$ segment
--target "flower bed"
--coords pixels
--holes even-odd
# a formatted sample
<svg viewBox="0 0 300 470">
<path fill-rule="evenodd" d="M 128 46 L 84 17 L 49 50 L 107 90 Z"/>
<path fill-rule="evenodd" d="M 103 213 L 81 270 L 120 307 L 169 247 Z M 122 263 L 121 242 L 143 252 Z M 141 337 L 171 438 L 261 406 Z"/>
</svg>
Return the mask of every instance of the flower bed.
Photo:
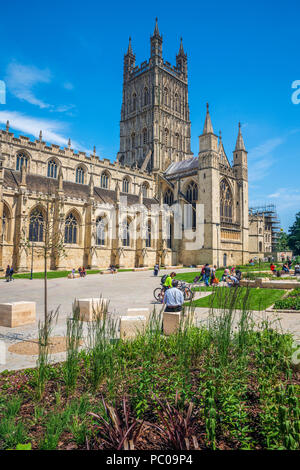
<svg viewBox="0 0 300 470">
<path fill-rule="evenodd" d="M 292 291 L 288 296 L 275 302 L 274 305 L 273 309 L 286 310 L 291 310 L 300 311 L 300 288 L 297 288 Z"/>
</svg>

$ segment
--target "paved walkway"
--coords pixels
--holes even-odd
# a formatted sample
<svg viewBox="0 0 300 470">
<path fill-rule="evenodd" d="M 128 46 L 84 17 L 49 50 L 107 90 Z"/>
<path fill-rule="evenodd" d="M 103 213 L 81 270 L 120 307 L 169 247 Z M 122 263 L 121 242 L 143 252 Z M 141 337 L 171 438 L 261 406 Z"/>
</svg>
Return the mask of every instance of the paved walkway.
<svg viewBox="0 0 300 470">
<path fill-rule="evenodd" d="M 55 335 L 64 335 L 66 328 L 66 318 L 72 313 L 72 303 L 75 298 L 102 297 L 110 299 L 109 311 L 115 316 L 124 315 L 129 307 L 146 307 L 153 308 L 157 304 L 153 297 L 153 290 L 160 285 L 160 277 L 154 277 L 152 271 L 141 271 L 139 272 L 122 272 L 115 275 L 103 275 L 97 274 L 89 275 L 85 278 L 71 279 L 63 278 L 48 280 L 48 310 L 54 310 L 60 305 L 57 325 L 54 330 Z M 17 279 L 10 283 L 0 280 L 0 302 L 12 302 L 18 300 L 35 301 L 37 305 L 37 321 L 35 325 L 28 325 L 23 327 L 13 328 L 0 327 L 0 340 L 9 345 L 21 340 L 28 340 L 37 337 L 38 320 L 43 318 L 43 284 L 43 280 Z M 6 369 L 19 369 L 35 366 L 37 356 L 23 356 L 7 352 L 6 364 L 0 364 L 0 371 Z M 282 318 L 282 330 L 293 332 L 297 338 L 300 338 L 300 314 L 279 314 Z M 196 308 L 196 322 L 206 321 L 208 314 L 208 308 Z M 64 353 L 53 355 L 53 361 L 63 360 Z M 196 271 L 195 268 L 186 268 L 175 272 L 183 272 Z M 256 312 L 257 318 L 262 318 L 267 314 Z M 268 314 L 269 317 L 275 317 L 275 314 Z"/>
</svg>

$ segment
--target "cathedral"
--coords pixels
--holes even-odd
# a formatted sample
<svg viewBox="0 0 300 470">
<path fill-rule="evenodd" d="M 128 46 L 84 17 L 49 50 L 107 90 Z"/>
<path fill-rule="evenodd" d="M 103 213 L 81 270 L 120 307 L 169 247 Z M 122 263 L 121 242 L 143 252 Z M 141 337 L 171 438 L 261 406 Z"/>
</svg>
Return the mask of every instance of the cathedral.
<svg viewBox="0 0 300 470">
<path fill-rule="evenodd" d="M 10 122 L 0 133 L 0 268 L 4 270 L 9 263 L 17 271 L 42 270 L 46 245 L 48 269 L 62 270 L 83 267 L 89 268 L 106 268 L 111 264 L 121 267 L 150 267 L 157 263 L 168 266 L 181 265 L 189 266 L 205 263 L 223 266 L 248 262 L 250 256 L 248 242 L 249 223 L 247 153 L 239 123 L 232 165 L 225 152 L 221 135 L 215 135 L 208 103 L 202 132 L 199 138 L 199 151 L 196 157 L 191 151 L 191 130 L 188 95 L 188 61 L 181 39 L 175 65 L 164 60 L 162 49 L 163 40 L 156 21 L 155 28 L 150 40 L 150 58 L 137 66 L 130 38 L 124 59 L 123 86 L 120 127 L 120 147 L 115 161 L 98 158 L 95 147 L 91 155 L 73 151 L 71 140 L 65 148 L 44 143 L 42 132 L 37 140 L 32 141 L 26 136 L 16 137 L 10 130 Z"/>
</svg>

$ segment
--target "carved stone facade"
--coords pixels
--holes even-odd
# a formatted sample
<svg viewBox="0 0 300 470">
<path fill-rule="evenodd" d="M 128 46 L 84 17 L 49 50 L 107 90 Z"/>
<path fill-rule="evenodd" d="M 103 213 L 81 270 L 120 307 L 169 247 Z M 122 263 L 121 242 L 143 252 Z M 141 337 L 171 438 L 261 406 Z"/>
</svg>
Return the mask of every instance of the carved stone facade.
<svg viewBox="0 0 300 470">
<path fill-rule="evenodd" d="M 112 264 L 126 267 L 153 266 L 156 262 L 167 265 L 182 264 L 189 266 L 207 262 L 221 266 L 247 262 L 249 258 L 248 235 L 249 227 L 247 156 L 240 126 L 231 165 L 226 155 L 221 137 L 214 134 L 208 104 L 203 132 L 199 138 L 199 154 L 194 158 L 190 148 L 190 130 L 187 76 L 187 58 L 181 42 L 175 68 L 162 59 L 162 38 L 156 24 L 151 41 L 151 58 L 139 67 L 135 67 L 135 59 L 130 43 L 124 59 L 124 79 L 120 129 L 120 151 L 115 162 L 99 159 L 95 151 L 90 155 L 72 150 L 71 143 L 63 149 L 56 145 L 47 146 L 42 137 L 34 141 L 24 136 L 15 137 L 8 125 L 0 133 L 0 266 L 3 270 L 9 264 L 19 271 L 30 271 L 32 258 L 34 270 L 43 270 L 43 260 L 38 255 L 39 248 L 43 246 L 45 233 L 32 222 L 32 215 L 38 213 L 41 221 L 48 217 L 53 226 L 53 234 L 62 233 L 66 257 L 54 251 L 50 254 L 48 268 L 61 270 L 80 267 L 105 268 Z M 165 223 L 165 214 L 175 206 L 185 215 L 180 224 L 174 213 Z M 203 239 L 191 245 L 191 239 L 198 232 L 203 234 Z M 183 223 L 186 229 L 183 237 L 176 236 L 176 231 Z M 50 201 L 52 213 L 47 215 L 46 205 Z"/>
</svg>

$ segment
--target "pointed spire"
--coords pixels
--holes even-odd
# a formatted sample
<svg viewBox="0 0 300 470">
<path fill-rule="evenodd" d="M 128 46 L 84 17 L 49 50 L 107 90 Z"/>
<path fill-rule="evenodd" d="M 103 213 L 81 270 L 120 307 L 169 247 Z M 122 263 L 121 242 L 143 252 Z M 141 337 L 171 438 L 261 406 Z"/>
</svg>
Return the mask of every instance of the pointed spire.
<svg viewBox="0 0 300 470">
<path fill-rule="evenodd" d="M 129 42 L 128 46 L 127 55 L 133 55 L 132 47 L 131 42 L 131 37 L 129 37 Z"/>
<path fill-rule="evenodd" d="M 63 177 L 62 166 L 59 167 L 58 182 L 58 190 L 61 191 L 63 190 Z"/>
<path fill-rule="evenodd" d="M 180 44 L 179 53 L 178 55 L 182 55 L 185 56 L 185 54 L 183 46 L 183 40 L 181 36 L 180 40 Z"/>
<path fill-rule="evenodd" d="M 154 31 L 153 36 L 160 36 L 159 30 L 158 27 L 158 19 L 156 16 L 155 23 L 155 27 Z"/>
<path fill-rule="evenodd" d="M 239 128 L 238 135 L 235 148 L 235 151 L 244 150 L 244 151 L 246 150 L 245 147 L 243 137 L 241 131 L 241 124 L 239 121 Z"/>
<path fill-rule="evenodd" d="M 39 137 L 39 141 L 42 141 L 42 130 L 40 130 Z"/>
<path fill-rule="evenodd" d="M 6 125 L 6 132 L 9 132 L 9 124 L 10 126 L 9 120 L 7 120 Z"/>
<path fill-rule="evenodd" d="M 207 108 L 205 122 L 203 132 L 203 134 L 206 134 L 213 133 L 213 129 L 210 115 L 209 110 L 209 105 L 207 102 L 206 106 Z"/>
<path fill-rule="evenodd" d="M 71 148 L 71 140 L 69 137 L 68 144 L 68 148 Z"/>
<path fill-rule="evenodd" d="M 96 153 L 96 147 L 94 144 L 93 150 L 93 154 L 95 157 Z"/>
</svg>

